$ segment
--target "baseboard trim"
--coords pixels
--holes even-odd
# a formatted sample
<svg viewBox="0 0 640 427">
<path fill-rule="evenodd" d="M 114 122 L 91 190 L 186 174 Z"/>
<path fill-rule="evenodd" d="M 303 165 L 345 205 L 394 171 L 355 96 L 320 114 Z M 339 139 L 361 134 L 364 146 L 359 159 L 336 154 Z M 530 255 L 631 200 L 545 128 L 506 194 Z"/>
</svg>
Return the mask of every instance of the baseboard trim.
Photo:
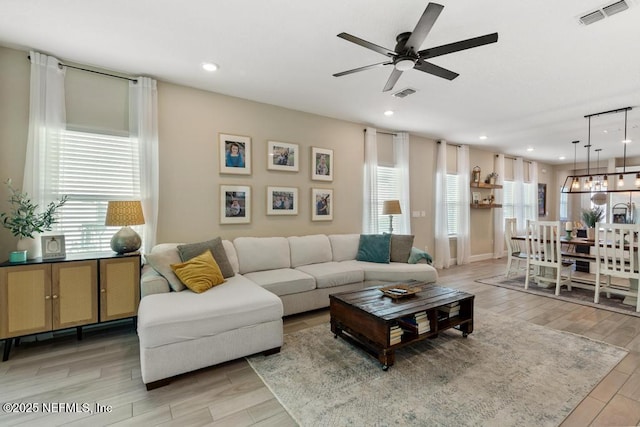
<svg viewBox="0 0 640 427">
<path fill-rule="evenodd" d="M 470 262 L 474 262 L 483 261 L 487 260 L 494 259 L 494 254 L 492 253 L 486 253 L 484 254 L 480 254 L 471 256 L 470 258 Z"/>
</svg>

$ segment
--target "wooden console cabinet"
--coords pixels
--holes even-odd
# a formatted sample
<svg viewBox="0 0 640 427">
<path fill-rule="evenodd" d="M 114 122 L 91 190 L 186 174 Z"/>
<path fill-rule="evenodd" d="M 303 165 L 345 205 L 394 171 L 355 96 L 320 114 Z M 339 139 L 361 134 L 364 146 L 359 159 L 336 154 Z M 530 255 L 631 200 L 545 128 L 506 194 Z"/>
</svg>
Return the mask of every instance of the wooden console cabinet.
<svg viewBox="0 0 640 427">
<path fill-rule="evenodd" d="M 0 264 L 0 338 L 5 340 L 3 361 L 7 360 L 13 339 L 32 334 L 76 327 L 79 339 L 81 338 L 82 326 L 136 316 L 140 295 L 139 287 L 140 273 L 140 254 L 120 256 L 114 253 L 68 255 L 66 258 L 47 260 L 37 259 L 17 264 L 7 262 Z"/>
</svg>

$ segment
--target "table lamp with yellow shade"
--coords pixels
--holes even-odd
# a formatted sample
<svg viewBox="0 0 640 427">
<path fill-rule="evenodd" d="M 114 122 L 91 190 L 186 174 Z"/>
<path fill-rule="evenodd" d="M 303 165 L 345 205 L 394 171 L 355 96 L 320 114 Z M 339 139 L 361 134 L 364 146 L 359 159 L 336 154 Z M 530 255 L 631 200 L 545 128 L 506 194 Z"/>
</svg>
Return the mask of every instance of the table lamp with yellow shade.
<svg viewBox="0 0 640 427">
<path fill-rule="evenodd" d="M 107 211 L 105 222 L 105 226 L 123 226 L 111 239 L 111 247 L 114 252 L 121 254 L 137 251 L 140 247 L 142 242 L 140 236 L 129 226 L 134 225 L 141 225 L 145 223 L 141 203 L 140 201 L 109 201 Z"/>
<path fill-rule="evenodd" d="M 383 210 L 382 215 L 389 215 L 390 222 L 389 223 L 389 233 L 391 234 L 393 230 L 393 226 L 392 223 L 393 219 L 393 215 L 398 215 L 402 213 L 399 200 L 387 200 L 383 202 Z"/>
</svg>

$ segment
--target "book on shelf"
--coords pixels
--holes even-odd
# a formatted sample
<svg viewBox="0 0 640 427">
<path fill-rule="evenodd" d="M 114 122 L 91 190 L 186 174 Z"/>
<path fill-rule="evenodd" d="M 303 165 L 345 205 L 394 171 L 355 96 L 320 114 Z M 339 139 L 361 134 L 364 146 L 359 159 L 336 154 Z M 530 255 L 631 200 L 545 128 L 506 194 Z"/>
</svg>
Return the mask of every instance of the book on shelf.
<svg viewBox="0 0 640 427">
<path fill-rule="evenodd" d="M 399 325 L 395 325 L 391 327 L 390 328 L 390 345 L 393 345 L 401 342 L 404 331 Z"/>
<path fill-rule="evenodd" d="M 459 302 L 455 302 L 453 303 L 444 305 L 438 308 L 440 312 L 448 314 L 448 317 L 454 317 L 460 314 L 460 307 Z"/>
<path fill-rule="evenodd" d="M 409 316 L 403 317 L 398 320 L 400 325 L 412 333 L 422 334 L 430 331 L 430 323 L 426 311 Z"/>
</svg>

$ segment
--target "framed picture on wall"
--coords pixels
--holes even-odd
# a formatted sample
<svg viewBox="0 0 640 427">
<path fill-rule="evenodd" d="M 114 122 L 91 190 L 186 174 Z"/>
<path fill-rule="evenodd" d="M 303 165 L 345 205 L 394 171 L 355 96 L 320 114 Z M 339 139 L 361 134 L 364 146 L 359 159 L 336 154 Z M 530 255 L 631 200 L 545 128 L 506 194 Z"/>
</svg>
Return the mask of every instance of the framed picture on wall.
<svg viewBox="0 0 640 427">
<path fill-rule="evenodd" d="M 333 220 L 333 208 L 334 204 L 333 199 L 333 190 L 324 188 L 311 188 L 311 201 L 312 221 L 328 221 Z"/>
<path fill-rule="evenodd" d="M 547 185 L 545 184 L 538 184 L 538 216 L 546 216 L 546 195 Z"/>
<path fill-rule="evenodd" d="M 272 141 L 268 141 L 267 156 L 267 169 L 272 170 L 299 172 L 299 149 L 298 144 L 280 142 Z"/>
<path fill-rule="evenodd" d="M 220 224 L 239 224 L 251 222 L 251 186 L 229 185 L 220 185 Z"/>
<path fill-rule="evenodd" d="M 298 206 L 299 202 L 298 195 L 298 189 L 294 187 L 279 187 L 267 186 L 267 215 L 298 215 Z"/>
<path fill-rule="evenodd" d="M 247 136 L 232 135 L 221 133 L 219 136 L 219 149 L 220 173 L 229 174 L 238 174 L 247 175 L 251 174 L 251 138 Z"/>
<path fill-rule="evenodd" d="M 62 258 L 66 258 L 65 239 L 64 235 L 47 235 L 45 236 L 41 236 L 42 257 L 43 259 Z"/>
<path fill-rule="evenodd" d="M 333 150 L 314 147 L 312 147 L 311 158 L 311 180 L 329 181 L 333 181 Z"/>
</svg>

